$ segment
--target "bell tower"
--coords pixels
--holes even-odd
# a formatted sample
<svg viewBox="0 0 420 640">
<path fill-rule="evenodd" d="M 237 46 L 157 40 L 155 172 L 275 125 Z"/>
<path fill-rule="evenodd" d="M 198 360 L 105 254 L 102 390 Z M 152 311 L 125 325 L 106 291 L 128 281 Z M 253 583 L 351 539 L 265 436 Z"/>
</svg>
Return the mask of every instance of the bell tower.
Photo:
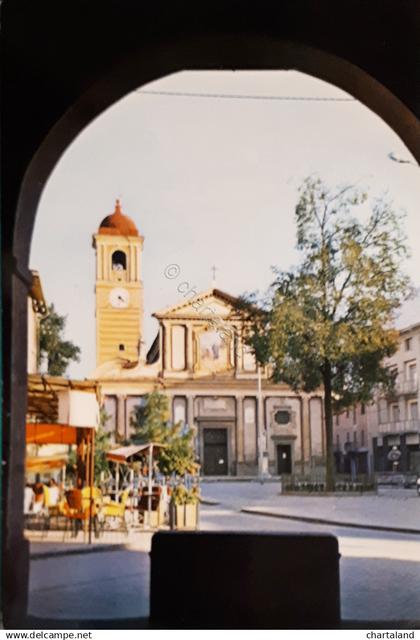
<svg viewBox="0 0 420 640">
<path fill-rule="evenodd" d="M 144 238 L 140 235 L 133 220 L 122 213 L 120 202 L 117 200 L 114 212 L 106 217 L 101 223 L 97 234 L 93 235 L 93 247 L 96 251 L 96 282 L 95 286 L 96 306 L 96 360 L 97 366 L 119 357 L 131 361 L 137 361 L 139 357 L 140 344 L 143 328 L 143 284 L 141 278 L 141 259 Z"/>
</svg>

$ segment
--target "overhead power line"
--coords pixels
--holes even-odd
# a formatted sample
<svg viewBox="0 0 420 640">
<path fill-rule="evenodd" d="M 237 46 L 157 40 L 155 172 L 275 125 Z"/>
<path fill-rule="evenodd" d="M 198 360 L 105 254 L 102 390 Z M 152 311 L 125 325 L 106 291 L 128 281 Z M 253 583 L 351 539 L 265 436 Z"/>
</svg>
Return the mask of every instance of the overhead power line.
<svg viewBox="0 0 420 640">
<path fill-rule="evenodd" d="M 148 90 L 139 89 L 135 91 L 136 93 L 150 95 L 202 98 L 223 99 L 257 100 L 274 101 L 300 101 L 323 102 L 358 102 L 353 98 L 300 96 L 286 96 L 264 95 L 225 94 L 221 93 L 202 93 L 190 92 L 170 91 Z"/>
</svg>

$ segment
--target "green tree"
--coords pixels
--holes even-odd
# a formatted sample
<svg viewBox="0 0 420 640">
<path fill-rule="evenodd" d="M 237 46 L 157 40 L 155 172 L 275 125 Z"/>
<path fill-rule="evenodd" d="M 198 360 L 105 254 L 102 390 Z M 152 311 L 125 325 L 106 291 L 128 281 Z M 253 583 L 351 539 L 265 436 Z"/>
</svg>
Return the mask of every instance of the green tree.
<svg viewBox="0 0 420 640">
<path fill-rule="evenodd" d="M 45 358 L 47 362 L 47 373 L 54 376 L 60 376 L 64 375 L 68 366 L 71 361 L 79 361 L 80 348 L 71 342 L 63 339 L 63 333 L 65 329 L 66 321 L 66 317 L 58 314 L 55 309 L 52 303 L 48 308 L 48 315 L 40 320 L 40 355 L 39 353 L 40 364 Z"/>
<path fill-rule="evenodd" d="M 396 311 L 410 291 L 409 281 L 402 271 L 402 263 L 407 254 L 404 234 L 401 229 L 401 218 L 384 199 L 374 200 L 365 223 L 355 216 L 358 210 L 367 208 L 367 196 L 352 186 L 329 189 L 319 179 L 307 178 L 300 189 L 300 196 L 295 211 L 297 234 L 297 248 L 301 258 L 297 266 L 289 271 L 275 270 L 276 278 L 259 312 L 252 304 L 256 298 L 249 297 L 246 302 L 246 339 L 261 364 L 271 364 L 273 380 L 287 382 L 297 391 L 309 392 L 323 387 L 326 445 L 326 483 L 328 491 L 334 489 L 333 413 L 359 402 L 370 402 L 378 386 L 388 391 L 393 387 L 394 377 L 382 360 L 393 354 L 397 347 L 398 334 L 392 327 Z"/>
<path fill-rule="evenodd" d="M 130 422 L 135 431 L 132 441 L 138 443 L 156 442 L 167 445 L 159 454 L 158 465 L 161 472 L 168 475 L 174 472 L 178 475 L 183 475 L 193 469 L 194 463 L 194 452 L 193 448 L 194 430 L 190 428 L 186 429 L 179 423 L 171 424 L 169 420 L 170 416 L 169 401 L 167 396 L 156 391 L 145 396 L 143 405 L 135 406 Z"/>
<path fill-rule="evenodd" d="M 95 483 L 99 482 L 102 472 L 107 473 L 109 470 L 109 462 L 106 457 L 106 453 L 110 450 L 110 433 L 106 431 L 106 424 L 110 417 L 106 412 L 103 406 L 100 411 L 100 418 L 99 425 L 96 431 L 95 438 L 94 465 L 95 469 L 94 468 Z"/>
</svg>

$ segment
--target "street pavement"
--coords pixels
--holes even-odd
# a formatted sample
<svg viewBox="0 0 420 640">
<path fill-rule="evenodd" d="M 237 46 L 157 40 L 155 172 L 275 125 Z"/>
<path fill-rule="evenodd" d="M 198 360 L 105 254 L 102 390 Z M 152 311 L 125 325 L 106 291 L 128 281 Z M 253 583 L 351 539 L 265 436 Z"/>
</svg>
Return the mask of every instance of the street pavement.
<svg viewBox="0 0 420 640">
<path fill-rule="evenodd" d="M 209 531 L 233 530 L 263 532 L 327 532 L 338 536 L 340 555 L 342 617 L 346 620 L 366 620 L 413 621 L 413 626 L 419 627 L 415 621 L 420 619 L 420 535 L 358 529 L 287 520 L 271 517 L 241 513 L 240 509 L 246 505 L 272 509 L 282 503 L 285 497 L 278 495 L 278 484 L 270 484 L 221 482 L 202 484 L 203 498 L 219 504 L 206 504 L 201 507 L 201 529 Z M 149 584 L 149 561 L 150 535 L 140 533 L 128 540 L 128 548 L 77 554 L 65 555 L 54 556 L 52 552 L 43 557 L 38 553 L 42 542 L 33 544 L 33 551 L 38 555 L 31 562 L 29 613 L 37 617 L 69 619 L 139 618 L 148 614 Z M 358 501 L 358 513 L 355 503 L 350 502 L 341 509 L 353 509 L 355 517 L 372 517 L 384 510 L 384 517 L 392 520 L 396 512 L 399 522 L 412 524 L 420 499 L 412 493 L 385 493 L 382 497 L 332 498 L 339 501 Z M 293 501 L 288 506 L 297 509 L 301 503 L 300 513 L 307 515 L 309 507 L 306 498 L 289 496 Z M 329 500 L 329 498 L 314 498 L 315 501 Z"/>
<path fill-rule="evenodd" d="M 333 496 L 305 495 L 281 495 L 279 482 L 268 482 L 261 484 L 257 482 L 249 483 L 238 482 L 231 485 L 225 482 L 209 482 L 202 485 L 203 496 L 211 501 L 220 502 L 238 510 L 245 508 L 256 510 L 265 513 L 334 521 L 340 523 L 416 530 L 420 532 L 420 500 L 415 489 L 398 489 L 380 488 L 379 494 Z"/>
</svg>

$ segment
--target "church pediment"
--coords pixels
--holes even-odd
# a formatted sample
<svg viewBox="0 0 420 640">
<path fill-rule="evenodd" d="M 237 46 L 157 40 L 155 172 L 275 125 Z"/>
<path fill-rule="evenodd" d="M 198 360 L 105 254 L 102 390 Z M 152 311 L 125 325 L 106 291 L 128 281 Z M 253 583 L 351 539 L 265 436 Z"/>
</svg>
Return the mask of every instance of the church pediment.
<svg viewBox="0 0 420 640">
<path fill-rule="evenodd" d="M 237 316 L 237 311 L 239 304 L 238 299 L 217 289 L 212 289 L 192 297 L 188 297 L 188 299 L 182 298 L 180 302 L 157 312 L 153 314 L 157 319 L 166 318 L 210 318 L 216 316 L 220 318 L 231 318 Z"/>
</svg>

